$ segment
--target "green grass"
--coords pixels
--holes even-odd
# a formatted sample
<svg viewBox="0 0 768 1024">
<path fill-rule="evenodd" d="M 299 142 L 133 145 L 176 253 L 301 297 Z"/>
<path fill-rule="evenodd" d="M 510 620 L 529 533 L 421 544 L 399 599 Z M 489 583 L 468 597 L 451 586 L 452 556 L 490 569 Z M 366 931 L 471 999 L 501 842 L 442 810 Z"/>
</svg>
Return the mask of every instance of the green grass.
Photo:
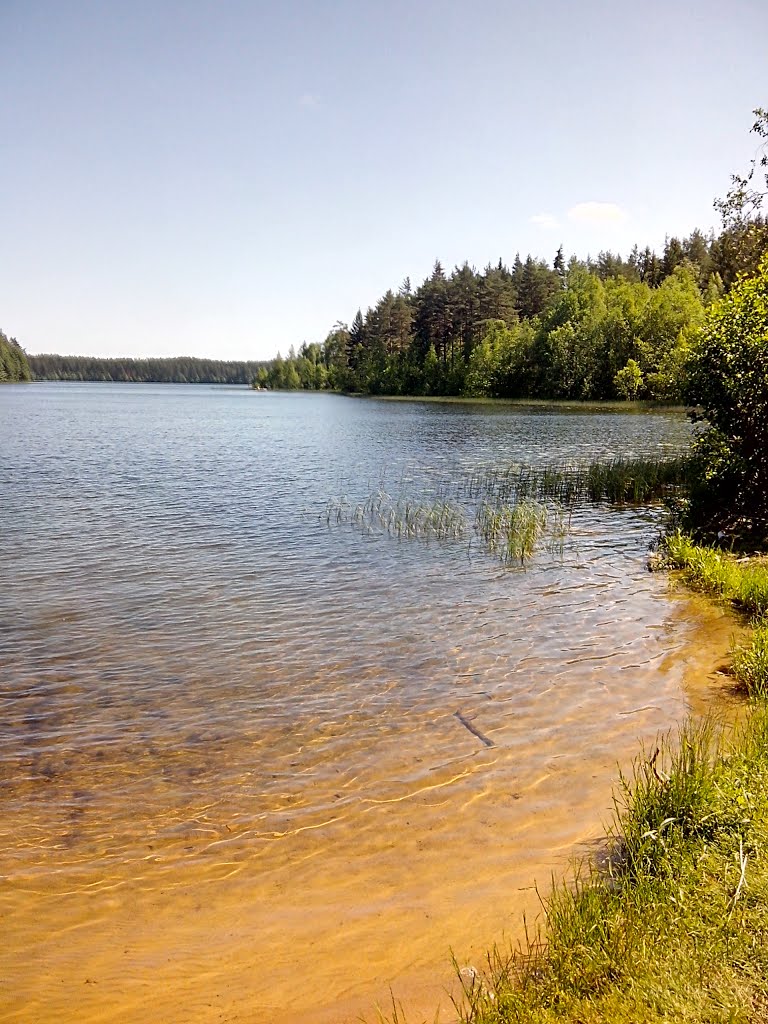
<svg viewBox="0 0 768 1024">
<path fill-rule="evenodd" d="M 567 530 L 567 526 L 561 507 L 549 506 L 526 498 L 512 505 L 494 505 L 484 502 L 478 510 L 475 523 L 476 530 L 482 538 L 488 551 L 496 555 L 504 562 L 524 565 L 544 541 L 548 542 L 549 549 L 562 548 Z"/>
<path fill-rule="evenodd" d="M 676 532 L 665 539 L 664 546 L 668 566 L 681 572 L 683 578 L 689 586 L 729 603 L 751 620 L 753 631 L 751 642 L 745 646 L 733 645 L 731 653 L 733 674 L 740 686 L 752 699 L 764 701 L 768 698 L 768 560 L 737 558 L 726 552 L 694 544 L 690 537 Z"/>
<path fill-rule="evenodd" d="M 722 550 L 696 545 L 690 537 L 678 532 L 665 538 L 664 546 L 670 568 L 680 569 L 686 582 L 695 589 L 732 602 L 745 612 L 757 615 L 765 615 L 768 611 L 768 562 L 760 559 L 739 559 Z"/>
<path fill-rule="evenodd" d="M 755 624 L 751 642 L 748 646 L 733 646 L 731 653 L 732 663 L 731 670 L 742 689 L 754 699 L 764 701 L 768 700 L 768 623 L 764 620 Z"/>
<path fill-rule="evenodd" d="M 759 708 L 736 736 L 719 735 L 711 725 L 689 726 L 675 739 L 637 760 L 630 778 L 622 780 L 606 870 L 584 868 L 574 883 L 557 888 L 546 902 L 545 932 L 515 951 L 492 950 L 482 970 L 461 973 L 462 995 L 457 1002 L 458 1018 L 466 1024 L 505 1024 L 523 1022 L 734 1022 L 768 1020 L 768 714 Z"/>
</svg>

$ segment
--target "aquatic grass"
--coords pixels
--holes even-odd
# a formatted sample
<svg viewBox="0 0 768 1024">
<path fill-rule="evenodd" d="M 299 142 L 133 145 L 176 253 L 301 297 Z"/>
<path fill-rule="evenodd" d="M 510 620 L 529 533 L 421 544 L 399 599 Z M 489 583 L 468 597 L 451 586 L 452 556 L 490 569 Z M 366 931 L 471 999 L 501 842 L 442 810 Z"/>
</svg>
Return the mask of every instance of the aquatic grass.
<svg viewBox="0 0 768 1024">
<path fill-rule="evenodd" d="M 571 882 L 557 886 L 544 902 L 545 920 L 541 930 L 510 951 L 494 947 L 479 970 L 473 967 L 458 974 L 462 993 L 455 1003 L 462 1024 L 509 1024 L 514 1021 L 640 1024 L 665 1021 L 750 1021 L 766 1019 L 768 991 L 768 715 L 760 708 L 732 735 L 707 723 L 687 727 L 638 759 L 620 791 L 605 866 L 584 862 Z"/>
<path fill-rule="evenodd" d="M 483 502 L 474 510 L 470 504 L 460 504 L 447 496 L 416 498 L 406 492 L 395 499 L 382 489 L 377 489 L 364 500 L 353 505 L 345 496 L 328 502 L 322 515 L 328 525 L 349 524 L 365 532 L 377 531 L 402 540 L 445 541 L 467 540 L 471 549 L 473 536 L 480 536 L 485 550 L 507 565 L 524 565 L 542 545 L 552 553 L 562 553 L 569 526 L 564 510 L 555 503 L 546 504 L 528 499 L 510 504 Z"/>
<path fill-rule="evenodd" d="M 328 525 L 348 523 L 365 532 L 382 532 L 398 539 L 439 540 L 466 540 L 471 548 L 473 535 L 480 538 L 486 551 L 507 565 L 524 566 L 540 548 L 562 556 L 570 525 L 570 513 L 580 503 L 642 504 L 657 501 L 681 488 L 687 472 L 687 460 L 654 458 L 614 459 L 590 463 L 555 463 L 538 466 L 519 464 L 480 468 L 429 483 L 422 495 L 409 490 L 412 480 L 402 473 L 399 494 L 393 496 L 385 489 L 384 480 L 364 499 L 353 505 L 346 496 L 328 501 L 323 517 Z"/>
<path fill-rule="evenodd" d="M 353 505 L 344 497 L 328 501 L 324 517 L 328 524 L 349 523 L 364 530 L 376 529 L 398 538 L 437 539 L 442 540 L 463 538 L 467 529 L 466 511 L 454 502 L 440 498 L 429 501 L 417 501 L 405 495 L 394 499 L 385 491 L 380 489 L 374 492 L 366 499 Z"/>
<path fill-rule="evenodd" d="M 591 501 L 606 500 L 615 503 L 630 503 L 639 504 L 660 500 L 685 487 L 689 479 L 689 461 L 685 458 L 668 459 L 650 458 L 618 458 L 605 462 L 592 463 L 587 470 L 587 490 Z"/>
<path fill-rule="evenodd" d="M 685 493 L 690 477 L 690 464 L 687 458 L 638 457 L 634 458 L 615 458 L 585 462 L 558 462 L 540 466 L 514 465 L 477 470 L 468 477 L 464 487 L 468 496 L 479 500 L 494 498 L 500 502 L 525 500 L 555 500 L 564 505 L 573 505 L 580 501 L 639 504 L 661 501 Z"/>
<path fill-rule="evenodd" d="M 533 553 L 546 528 L 547 522 L 546 508 L 542 505 L 526 500 L 514 505 L 505 505 L 494 507 L 484 503 L 479 510 L 476 525 L 489 551 L 497 555 L 505 562 L 517 562 L 522 565 Z"/>
<path fill-rule="evenodd" d="M 556 550 L 558 546 L 561 552 L 567 530 L 563 510 L 534 501 L 526 499 L 512 505 L 493 505 L 484 501 L 478 510 L 475 525 L 476 530 L 482 538 L 488 551 L 498 556 L 503 562 L 524 565 L 531 557 L 546 537 L 549 541 L 549 550 Z"/>
</svg>

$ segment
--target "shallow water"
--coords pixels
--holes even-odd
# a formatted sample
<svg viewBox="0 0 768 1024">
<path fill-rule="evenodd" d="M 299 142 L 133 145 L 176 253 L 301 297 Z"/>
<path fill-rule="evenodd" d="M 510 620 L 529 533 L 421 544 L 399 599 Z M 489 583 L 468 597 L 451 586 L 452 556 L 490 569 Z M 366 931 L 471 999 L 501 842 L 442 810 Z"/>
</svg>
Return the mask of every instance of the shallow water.
<svg viewBox="0 0 768 1024">
<path fill-rule="evenodd" d="M 505 567 L 467 542 L 405 541 L 325 521 L 328 498 L 362 499 L 375 487 L 433 493 L 480 466 L 678 450 L 690 429 L 680 414 L 627 415 L 562 409 L 365 401 L 326 395 L 275 395 L 208 387 L 45 384 L 0 390 L 0 475 L 3 554 L 0 583 L 0 919 L 0 1016 L 10 1021 L 353 1021 L 392 991 L 417 1011 L 433 1009 L 450 980 L 449 949 L 470 960 L 504 935 L 519 936 L 522 911 L 537 912 L 535 889 L 602 834 L 618 762 L 628 763 L 639 743 L 680 720 L 692 699 L 684 675 L 693 651 L 702 659 L 694 675 L 705 678 L 732 625 L 717 612 L 698 630 L 665 579 L 644 569 L 656 512 L 579 509 L 563 554 L 542 552 L 526 570 Z"/>
</svg>

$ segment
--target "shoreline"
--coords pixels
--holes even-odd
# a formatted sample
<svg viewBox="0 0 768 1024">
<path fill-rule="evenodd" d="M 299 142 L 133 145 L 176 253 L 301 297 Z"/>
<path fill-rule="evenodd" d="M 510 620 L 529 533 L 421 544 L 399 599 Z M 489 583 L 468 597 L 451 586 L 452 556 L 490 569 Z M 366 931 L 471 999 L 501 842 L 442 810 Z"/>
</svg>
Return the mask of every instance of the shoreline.
<svg viewBox="0 0 768 1024">
<path fill-rule="evenodd" d="M 768 662 L 764 657 L 768 603 L 768 563 L 763 555 L 743 560 L 691 544 L 679 535 L 667 539 L 668 570 L 686 586 L 705 595 L 710 608 L 738 612 L 739 633 L 728 645 L 730 715 L 720 716 L 707 700 L 698 713 L 695 704 L 677 731 L 659 739 L 654 750 L 642 748 L 629 776 L 620 775 L 605 860 L 576 859 L 568 878 L 546 898 L 542 936 L 507 954 L 495 947 L 487 955 L 487 970 L 461 976 L 463 1024 L 493 1024 L 512 1020 L 632 1022 L 666 1020 L 751 1020 L 754 1007 L 768 999 L 768 949 L 762 936 L 768 924 L 768 864 L 761 854 L 768 850 L 768 709 L 765 702 Z"/>
</svg>

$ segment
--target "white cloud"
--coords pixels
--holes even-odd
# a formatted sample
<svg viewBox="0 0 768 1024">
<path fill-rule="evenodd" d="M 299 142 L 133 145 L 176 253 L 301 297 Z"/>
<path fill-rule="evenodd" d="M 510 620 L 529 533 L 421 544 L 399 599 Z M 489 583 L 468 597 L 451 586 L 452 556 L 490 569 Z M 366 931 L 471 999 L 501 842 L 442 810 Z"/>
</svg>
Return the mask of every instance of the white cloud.
<svg viewBox="0 0 768 1024">
<path fill-rule="evenodd" d="M 306 108 L 314 108 L 319 106 L 319 99 L 315 94 L 306 93 L 301 96 L 298 101 L 299 105 Z"/>
<path fill-rule="evenodd" d="M 567 216 L 570 221 L 581 224 L 602 226 L 607 225 L 617 225 L 623 223 L 627 220 L 627 214 L 621 207 L 614 203 L 589 201 L 577 204 L 568 210 Z"/>
<path fill-rule="evenodd" d="M 553 230 L 559 227 L 559 221 L 555 216 L 549 213 L 540 213 L 529 218 L 529 222 L 546 230 Z"/>
</svg>

